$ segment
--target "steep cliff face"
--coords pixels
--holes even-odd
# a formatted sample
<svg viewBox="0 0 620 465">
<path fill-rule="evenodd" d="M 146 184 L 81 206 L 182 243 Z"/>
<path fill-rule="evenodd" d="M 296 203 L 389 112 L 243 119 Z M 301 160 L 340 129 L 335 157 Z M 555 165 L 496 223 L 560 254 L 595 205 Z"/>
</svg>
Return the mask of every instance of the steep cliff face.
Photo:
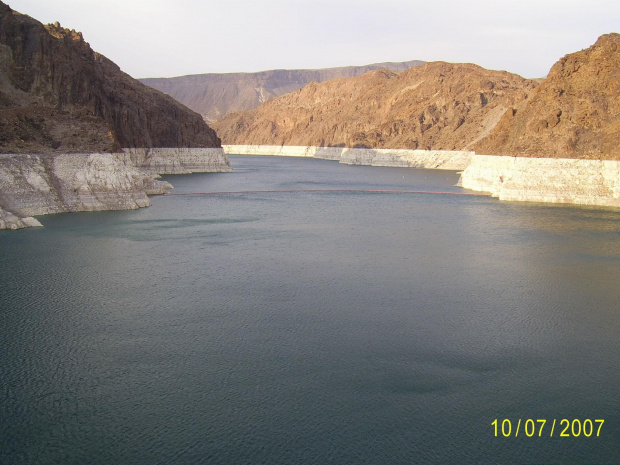
<svg viewBox="0 0 620 465">
<path fill-rule="evenodd" d="M 221 147 L 217 134 L 204 123 L 201 117 L 166 95 L 140 83 L 121 71 L 114 63 L 91 49 L 79 32 L 62 28 L 58 24 L 45 26 L 30 17 L 13 11 L 0 1 L 0 153 L 43 153 L 108 152 L 127 147 Z"/>
<path fill-rule="evenodd" d="M 510 108 L 490 135 L 475 146 L 476 152 L 483 154 L 536 157 L 620 160 L 620 34 L 613 33 L 601 36 L 596 43 L 587 49 L 565 56 L 553 66 L 548 76 L 522 108 Z"/>
<path fill-rule="evenodd" d="M 169 95 L 201 115 L 210 124 L 222 118 L 228 113 L 253 109 L 271 99 L 300 89 L 311 82 L 321 82 L 332 79 L 358 76 L 370 71 L 384 68 L 394 71 L 402 71 L 425 63 L 415 60 L 406 62 L 392 62 L 368 65 L 309 70 L 274 70 L 252 73 L 216 73 L 184 76 L 169 78 L 153 78 L 141 79 L 142 82 Z"/>
<path fill-rule="evenodd" d="M 537 84 L 533 81 L 502 71 L 491 71 L 472 64 L 456 64 L 433 62 L 398 73 L 383 70 L 370 72 L 357 78 L 333 80 L 318 84 L 313 82 L 299 91 L 274 99 L 251 111 L 232 114 L 213 124 L 226 145 L 291 145 L 450 150 L 467 150 L 492 130 L 506 110 L 526 100 Z"/>
</svg>

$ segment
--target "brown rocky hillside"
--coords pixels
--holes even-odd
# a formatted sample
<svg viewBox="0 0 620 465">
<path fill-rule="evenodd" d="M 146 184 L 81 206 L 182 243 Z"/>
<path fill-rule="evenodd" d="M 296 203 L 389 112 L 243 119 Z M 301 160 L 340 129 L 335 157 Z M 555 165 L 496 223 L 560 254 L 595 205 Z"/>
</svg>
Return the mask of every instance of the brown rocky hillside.
<svg viewBox="0 0 620 465">
<path fill-rule="evenodd" d="M 402 71 L 425 63 L 422 61 L 415 60 L 404 62 L 391 62 L 367 65 L 308 70 L 274 70 L 251 73 L 215 73 L 165 78 L 151 78 L 141 79 L 142 82 L 169 95 L 198 113 L 210 124 L 231 112 L 250 110 L 275 97 L 298 90 L 313 81 L 320 82 L 337 78 L 353 77 L 361 75 L 369 71 L 385 68 L 395 71 Z"/>
<path fill-rule="evenodd" d="M 358 77 L 310 84 L 300 90 L 269 101 L 255 110 L 231 114 L 212 125 L 225 144 L 303 145 L 384 148 L 437 149 L 468 149 L 490 132 L 507 110 L 526 100 L 536 87 L 535 82 L 504 71 L 491 71 L 472 64 L 453 64 L 442 62 L 433 62 L 398 73 L 385 70 L 373 71 Z"/>
<path fill-rule="evenodd" d="M 474 147 L 478 153 L 538 157 L 584 158 L 591 159 L 620 159 L 620 34 L 612 33 L 600 37 L 595 44 L 588 49 L 565 56 L 554 65 L 545 81 L 538 87 L 523 109 L 510 109 L 490 135 Z"/>
<path fill-rule="evenodd" d="M 58 24 L 45 26 L 31 17 L 16 12 L 0 1 L 0 153 L 56 153 L 116 151 L 123 147 L 220 147 L 220 142 L 214 131 L 205 124 L 201 117 L 163 93 L 142 84 L 121 71 L 114 63 L 91 49 L 79 32 L 62 28 Z"/>
</svg>

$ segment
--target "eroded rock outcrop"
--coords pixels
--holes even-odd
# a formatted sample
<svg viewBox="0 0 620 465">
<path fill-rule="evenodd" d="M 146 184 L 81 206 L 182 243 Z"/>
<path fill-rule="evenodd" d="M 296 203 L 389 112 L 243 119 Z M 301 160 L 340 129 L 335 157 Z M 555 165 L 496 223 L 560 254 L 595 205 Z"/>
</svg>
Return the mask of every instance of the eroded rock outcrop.
<svg viewBox="0 0 620 465">
<path fill-rule="evenodd" d="M 620 159 L 620 34 L 613 33 L 601 36 L 594 45 L 585 50 L 567 55 L 561 59 L 552 67 L 548 76 L 522 107 L 509 109 L 489 136 L 475 146 L 475 152 L 483 154 L 534 157 L 598 159 Z"/>
<path fill-rule="evenodd" d="M 620 160 L 601 160 L 566 158 L 540 158 L 482 155 L 474 155 L 470 164 L 462 173 L 459 183 L 462 187 L 478 191 L 488 192 L 501 200 L 558 203 L 620 207 Z"/>
<path fill-rule="evenodd" d="M 212 172 L 228 172 L 233 170 L 222 148 L 181 148 L 137 148 L 125 149 L 125 153 L 129 155 L 132 162 L 143 170 L 150 173 L 165 174 L 182 174 Z"/>
<path fill-rule="evenodd" d="M 385 70 L 371 72 L 359 77 L 310 84 L 299 91 L 274 99 L 251 111 L 232 114 L 213 124 L 225 145 L 272 145 L 451 150 L 468 150 L 490 132 L 507 110 L 526 100 L 537 84 L 533 81 L 502 71 L 491 71 L 472 64 L 456 64 L 433 62 L 398 73 Z"/>
<path fill-rule="evenodd" d="M 462 173 L 460 183 L 463 187 L 491 193 L 502 200 L 566 203 L 620 207 L 620 33 L 602 35 L 594 45 L 584 50 L 565 56 L 553 66 L 547 78 L 521 108 L 508 110 L 491 134 L 475 146 L 476 152 L 490 155 L 475 155 L 470 166 Z"/>
<path fill-rule="evenodd" d="M 100 154 L 19 155 L 0 155 L 0 216 L 0 229 L 18 229 L 22 227 L 41 226 L 32 216 L 66 212 L 135 209 L 151 205 L 147 195 L 162 194 L 172 187 L 169 183 L 156 180 L 155 176 L 147 174 L 134 166 L 127 154 Z"/>
<path fill-rule="evenodd" d="M 35 218 L 33 217 L 20 217 L 10 212 L 6 211 L 0 207 L 0 230 L 5 229 L 20 229 L 32 227 L 38 227 L 42 226 L 40 222 Z"/>
</svg>

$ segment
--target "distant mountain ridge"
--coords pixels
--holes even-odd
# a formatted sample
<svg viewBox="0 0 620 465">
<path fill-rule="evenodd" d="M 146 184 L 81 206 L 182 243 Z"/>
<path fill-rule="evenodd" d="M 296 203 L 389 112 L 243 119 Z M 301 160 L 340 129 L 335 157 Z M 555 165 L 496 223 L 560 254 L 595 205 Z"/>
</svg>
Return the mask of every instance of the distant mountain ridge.
<svg viewBox="0 0 620 465">
<path fill-rule="evenodd" d="M 150 78 L 140 79 L 141 82 L 165 93 L 203 116 L 208 124 L 220 119 L 229 113 L 253 109 L 271 99 L 300 89 L 311 82 L 322 82 L 337 78 L 346 78 L 359 76 L 373 70 L 385 69 L 398 72 L 422 65 L 424 61 L 414 60 L 403 62 L 389 62 L 372 64 L 361 66 L 351 66 L 320 69 L 272 70 L 250 73 L 215 73 L 191 75 L 168 78 Z"/>
</svg>

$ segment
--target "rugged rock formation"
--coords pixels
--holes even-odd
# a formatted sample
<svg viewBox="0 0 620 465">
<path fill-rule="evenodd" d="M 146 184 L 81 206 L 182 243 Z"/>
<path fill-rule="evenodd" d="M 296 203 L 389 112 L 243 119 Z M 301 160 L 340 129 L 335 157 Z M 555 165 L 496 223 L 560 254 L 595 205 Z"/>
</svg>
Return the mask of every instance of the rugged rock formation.
<svg viewBox="0 0 620 465">
<path fill-rule="evenodd" d="M 620 208 L 620 34 L 602 35 L 594 45 L 585 50 L 565 56 L 553 66 L 547 78 L 536 90 L 530 99 L 518 109 L 509 109 L 491 134 L 475 146 L 477 152 L 491 155 L 475 155 L 470 166 L 462 173 L 460 183 L 463 187 L 491 193 L 502 200 L 512 200 L 611 206 Z"/>
<path fill-rule="evenodd" d="M 14 229 L 41 225 L 31 216 L 62 212 L 100 210 L 131 209 L 150 205 L 147 195 L 161 193 L 173 186 L 154 180 L 156 173 L 184 173 L 196 171 L 231 171 L 230 166 L 215 132 L 205 124 L 202 118 L 170 97 L 131 78 L 109 60 L 91 49 L 79 32 L 62 28 L 58 24 L 44 26 L 34 19 L 16 12 L 0 1 L 0 155 L 0 212 L 0 229 Z"/>
<path fill-rule="evenodd" d="M 395 71 L 402 71 L 425 63 L 416 60 L 406 62 L 384 63 L 361 66 L 356 66 L 310 70 L 274 70 L 252 73 L 219 73 L 193 75 L 169 78 L 153 78 L 141 79 L 142 82 L 171 96 L 188 107 L 201 114 L 208 124 L 220 119 L 228 113 L 253 109 L 273 98 L 300 89 L 311 82 L 321 82 L 332 79 L 358 76 L 370 71 L 384 68 Z"/>
<path fill-rule="evenodd" d="M 456 64 L 433 62 L 398 73 L 383 70 L 370 72 L 357 78 L 331 80 L 320 84 L 312 83 L 299 91 L 274 99 L 251 111 L 232 114 L 213 124 L 226 145 L 288 145 L 449 150 L 467 150 L 490 132 L 507 110 L 526 100 L 536 86 L 536 82 L 502 71 L 491 71 L 472 64 Z"/>
<path fill-rule="evenodd" d="M 199 115 L 189 110 L 168 96 L 140 83 L 121 71 L 114 63 L 91 49 L 79 32 L 62 28 L 59 24 L 45 26 L 30 17 L 13 11 L 0 1 L 0 153 L 42 153 L 107 152 L 129 147 L 220 147 L 220 141 Z"/>
<path fill-rule="evenodd" d="M 31 227 L 38 227 L 43 225 L 39 221 L 32 217 L 24 217 L 22 218 L 10 212 L 6 211 L 0 207 L 0 230 L 5 229 L 21 229 Z"/>
<path fill-rule="evenodd" d="M 553 66 L 548 76 L 522 108 L 509 109 L 490 135 L 475 146 L 476 153 L 536 157 L 600 159 L 620 159 L 620 34 L 612 33 L 600 37 L 594 45 L 587 49 L 565 56 Z"/>
</svg>

